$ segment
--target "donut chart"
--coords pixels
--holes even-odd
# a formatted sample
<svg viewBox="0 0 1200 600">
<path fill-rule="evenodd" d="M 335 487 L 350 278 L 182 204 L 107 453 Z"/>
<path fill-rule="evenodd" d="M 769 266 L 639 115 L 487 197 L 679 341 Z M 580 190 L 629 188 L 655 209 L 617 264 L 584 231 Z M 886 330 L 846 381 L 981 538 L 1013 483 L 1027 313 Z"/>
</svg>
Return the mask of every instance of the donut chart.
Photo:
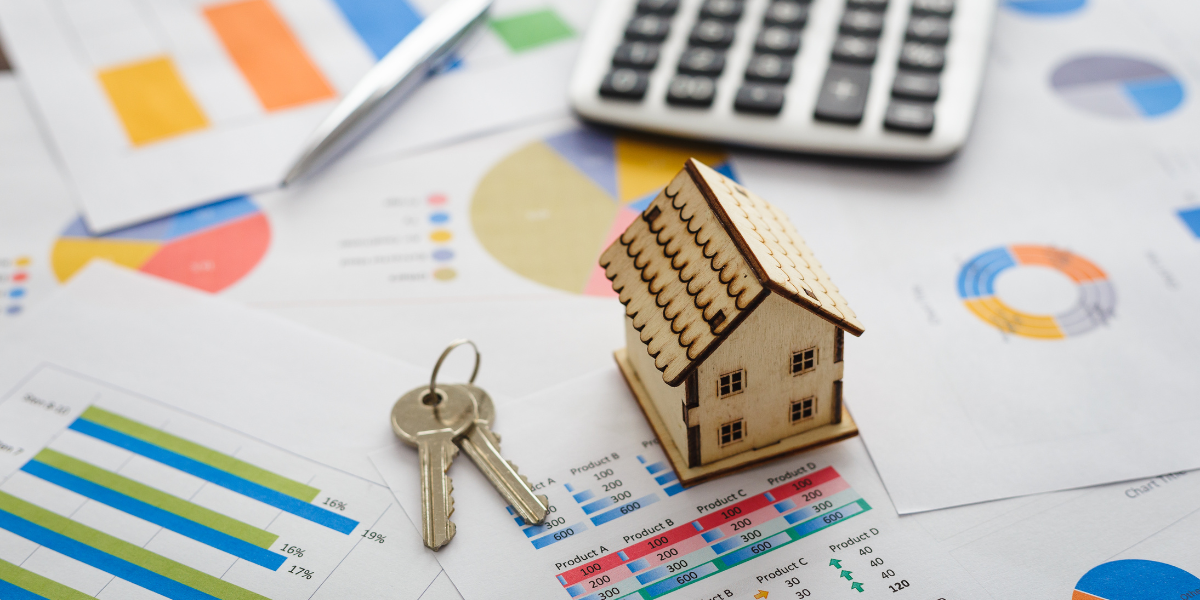
<svg viewBox="0 0 1200 600">
<path fill-rule="evenodd" d="M 1161 562 L 1145 560 L 1119 560 L 1102 564 L 1092 569 L 1078 581 L 1070 600 L 1173 600 L 1200 596 L 1200 579 L 1183 569 Z"/>
<path fill-rule="evenodd" d="M 546 286 L 573 293 L 595 296 L 616 296 L 597 261 L 602 251 L 621 234 L 682 168 L 687 158 L 694 157 L 728 176 L 734 177 L 725 152 L 701 146 L 576 129 L 527 144 L 499 161 L 481 180 L 473 196 L 470 212 L 474 234 L 489 254 L 512 271 Z"/>
<path fill-rule="evenodd" d="M 1152 61 L 1115 54 L 1091 54 L 1073 58 L 1060 64 L 1051 75 L 1051 87 L 1066 103 L 1082 111 L 1115 119 L 1133 120 L 1158 118 L 1172 113 L 1182 105 L 1185 99 L 1185 91 L 1181 80 L 1166 68 Z"/>
<path fill-rule="evenodd" d="M 219 292 L 239 281 L 261 261 L 270 243 L 271 233 L 268 219 L 248 197 L 233 198 L 99 236 L 92 235 L 81 217 L 71 224 L 55 243 L 51 256 L 52 267 L 59 282 L 65 282 L 94 258 L 104 258 L 120 265 L 208 292 Z"/>
<path fill-rule="evenodd" d="M 959 273 L 957 284 L 959 295 L 970 311 L 984 321 L 1007 333 L 1035 339 L 1059 339 L 1081 335 L 1107 323 L 1113 317 L 1116 301 L 1115 290 L 1103 271 L 1090 261 L 1072 253 L 1047 246 L 1035 245 L 1011 245 L 988 250 L 974 257 L 964 265 Z M 1024 313 L 1007 305 L 995 294 L 995 281 L 1002 272 L 1023 266 L 1039 266 L 1054 269 L 1071 279 L 1077 285 L 1078 299 L 1068 310 L 1056 315 L 1039 315 Z"/>
</svg>

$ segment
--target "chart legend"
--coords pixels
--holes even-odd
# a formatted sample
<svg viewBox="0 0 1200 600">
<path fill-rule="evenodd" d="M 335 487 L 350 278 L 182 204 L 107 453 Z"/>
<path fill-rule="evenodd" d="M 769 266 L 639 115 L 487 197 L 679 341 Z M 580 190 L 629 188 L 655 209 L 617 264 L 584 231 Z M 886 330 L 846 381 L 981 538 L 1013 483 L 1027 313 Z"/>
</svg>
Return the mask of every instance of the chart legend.
<svg viewBox="0 0 1200 600">
<path fill-rule="evenodd" d="M 961 269 L 957 283 L 958 294 L 970 311 L 984 321 L 1005 332 L 1024 337 L 1040 339 L 1058 339 L 1077 336 L 1107 324 L 1114 314 L 1116 301 L 1115 289 L 1103 271 L 1087 259 L 1066 251 L 1047 246 L 1031 245 L 1013 245 L 988 250 L 969 260 Z M 1009 306 L 996 294 L 995 285 L 998 276 L 1010 269 L 1015 269 L 1022 266 L 1040 266 L 1056 270 L 1074 282 L 1078 289 L 1077 301 L 1066 311 L 1056 315 L 1040 315 L 1024 313 Z"/>
</svg>

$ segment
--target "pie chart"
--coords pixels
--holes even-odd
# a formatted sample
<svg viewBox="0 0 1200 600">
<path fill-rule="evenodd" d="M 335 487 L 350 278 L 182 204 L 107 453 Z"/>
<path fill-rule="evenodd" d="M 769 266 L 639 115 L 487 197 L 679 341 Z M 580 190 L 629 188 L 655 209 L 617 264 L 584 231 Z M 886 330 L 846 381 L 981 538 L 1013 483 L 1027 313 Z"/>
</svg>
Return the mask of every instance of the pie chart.
<svg viewBox="0 0 1200 600">
<path fill-rule="evenodd" d="M 1185 99 L 1184 87 L 1179 79 L 1165 68 L 1151 61 L 1124 56 L 1097 54 L 1077 57 L 1067 61 L 1056 68 L 1051 77 L 1051 85 L 1055 92 L 1069 104 L 1082 111 L 1117 119 L 1149 119 L 1164 116 L 1178 109 Z"/>
<path fill-rule="evenodd" d="M 683 167 L 686 160 L 693 157 L 734 178 L 726 153 L 714 148 L 579 129 L 530 143 L 503 158 L 484 176 L 473 195 L 470 216 L 477 239 L 492 256 L 513 271 L 529 279 L 562 291 L 595 296 L 616 296 L 597 261 L 602 251 L 620 235 Z"/>
<path fill-rule="evenodd" d="M 53 269 L 60 282 L 65 282 L 94 258 L 101 258 L 198 289 L 216 293 L 236 283 L 256 266 L 265 254 L 270 242 L 270 226 L 265 216 L 249 198 L 243 196 L 229 199 L 100 236 L 91 234 L 81 218 L 71 224 L 55 243 L 51 258 Z"/>
<path fill-rule="evenodd" d="M 1071 600 L 1175 600 L 1200 596 L 1200 579 L 1184 570 L 1165 563 L 1145 560 L 1118 560 L 1097 566 L 1084 575 L 1076 585 Z"/>
</svg>

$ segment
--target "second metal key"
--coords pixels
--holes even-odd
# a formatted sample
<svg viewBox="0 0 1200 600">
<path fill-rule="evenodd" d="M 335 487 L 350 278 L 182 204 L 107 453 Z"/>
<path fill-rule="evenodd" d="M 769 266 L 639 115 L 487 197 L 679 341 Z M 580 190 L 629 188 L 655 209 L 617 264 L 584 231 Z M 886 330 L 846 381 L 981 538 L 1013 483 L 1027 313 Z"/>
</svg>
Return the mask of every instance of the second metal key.
<svg viewBox="0 0 1200 600">
<path fill-rule="evenodd" d="M 470 383 L 454 386 L 463 388 L 475 398 L 477 407 L 477 417 L 473 427 L 455 441 L 472 460 L 501 495 L 528 524 L 538 524 L 544 520 L 549 509 L 547 496 L 535 494 L 526 478 L 518 472 L 517 467 L 505 459 L 500 453 L 498 436 L 490 430 L 495 414 L 494 404 L 487 392 Z"/>
</svg>

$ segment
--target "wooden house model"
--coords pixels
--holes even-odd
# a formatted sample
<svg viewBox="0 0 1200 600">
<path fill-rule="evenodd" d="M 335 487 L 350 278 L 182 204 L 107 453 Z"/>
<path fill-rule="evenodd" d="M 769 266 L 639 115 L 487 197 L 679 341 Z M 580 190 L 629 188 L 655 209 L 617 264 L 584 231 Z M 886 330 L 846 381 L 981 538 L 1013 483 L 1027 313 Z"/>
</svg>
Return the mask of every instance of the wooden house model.
<svg viewBox="0 0 1200 600">
<path fill-rule="evenodd" d="M 618 363 L 684 486 L 774 458 L 857 435 L 857 429 L 842 401 L 844 331 L 858 336 L 865 330 L 786 216 L 739 184 L 692 158 L 670 184 L 600 257 L 600 262 L 625 308 L 626 347 L 615 352 Z"/>
</svg>

